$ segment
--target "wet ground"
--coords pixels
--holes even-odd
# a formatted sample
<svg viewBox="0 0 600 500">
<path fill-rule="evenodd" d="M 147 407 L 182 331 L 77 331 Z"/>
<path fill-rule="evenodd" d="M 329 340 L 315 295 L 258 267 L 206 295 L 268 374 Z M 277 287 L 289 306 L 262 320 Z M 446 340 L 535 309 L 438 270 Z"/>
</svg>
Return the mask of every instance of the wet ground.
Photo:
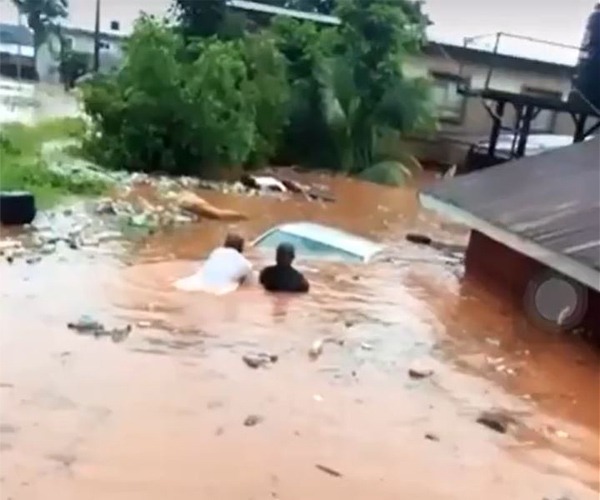
<svg viewBox="0 0 600 500">
<path fill-rule="evenodd" d="M 403 240 L 407 230 L 418 230 L 449 241 L 464 242 L 465 232 L 417 209 L 415 192 L 339 179 L 328 181 L 338 201 L 332 204 L 205 192 L 207 200 L 246 212 L 251 220 L 234 226 L 249 239 L 279 221 L 307 219 L 335 225 L 390 244 L 396 260 L 360 266 L 305 263 L 313 292 L 300 298 L 270 295 L 251 287 L 220 298 L 176 291 L 171 282 L 194 271 L 198 260 L 221 241 L 229 226 L 216 222 L 203 222 L 156 232 L 129 242 L 112 242 L 93 248 L 74 250 L 65 247 L 36 264 L 0 262 L 0 499 L 87 499 L 336 500 L 396 500 L 400 498 L 481 500 L 596 499 L 599 491 L 599 354 L 578 340 L 534 331 L 511 309 L 461 277 L 460 269 L 439 265 L 434 249 L 417 247 Z M 123 342 L 77 334 L 65 326 L 85 313 L 111 326 L 134 325 L 132 333 Z M 498 411 L 510 421 L 505 434 L 475 422 L 482 411 Z M 250 369 L 241 358 L 255 351 L 278 355 L 277 361 L 263 368 Z M 326 343 L 319 359 L 311 360 L 307 354 L 314 341 L 330 335 L 344 343 Z M 416 363 L 434 371 L 430 377 L 414 379 L 407 373 Z M 266 257 L 251 251 L 250 256 L 259 267 Z M 401 257 L 431 259 L 432 263 L 403 261 Z"/>
</svg>

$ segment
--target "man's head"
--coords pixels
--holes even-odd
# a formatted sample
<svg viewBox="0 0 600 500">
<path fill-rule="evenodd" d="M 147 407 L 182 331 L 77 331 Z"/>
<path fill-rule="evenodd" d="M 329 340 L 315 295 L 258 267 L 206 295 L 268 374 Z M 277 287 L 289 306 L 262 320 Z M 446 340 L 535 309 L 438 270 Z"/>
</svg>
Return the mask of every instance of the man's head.
<svg viewBox="0 0 600 500">
<path fill-rule="evenodd" d="M 236 249 L 239 253 L 243 253 L 244 245 L 244 239 L 240 236 L 236 234 L 230 233 L 225 237 L 224 247 L 229 248 Z"/>
<path fill-rule="evenodd" d="M 293 245 L 289 243 L 282 243 L 277 246 L 276 252 L 276 264 L 283 266 L 290 266 L 295 258 L 295 249 Z"/>
</svg>

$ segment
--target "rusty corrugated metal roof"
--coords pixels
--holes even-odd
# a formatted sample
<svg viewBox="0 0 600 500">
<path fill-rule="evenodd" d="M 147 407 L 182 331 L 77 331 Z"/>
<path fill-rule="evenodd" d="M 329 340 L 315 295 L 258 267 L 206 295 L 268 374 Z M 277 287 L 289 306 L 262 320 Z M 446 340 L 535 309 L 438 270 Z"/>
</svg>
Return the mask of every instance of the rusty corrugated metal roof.
<svg viewBox="0 0 600 500">
<path fill-rule="evenodd" d="M 472 227 L 505 244 L 545 263 L 566 274 L 571 274 L 564 269 L 577 267 L 576 278 L 599 290 L 600 272 L 600 136 L 588 141 L 506 163 L 501 165 L 440 182 L 420 193 L 422 203 L 463 221 Z M 592 272 L 581 278 L 584 268 Z M 566 262 L 560 264 L 558 256 Z"/>
</svg>

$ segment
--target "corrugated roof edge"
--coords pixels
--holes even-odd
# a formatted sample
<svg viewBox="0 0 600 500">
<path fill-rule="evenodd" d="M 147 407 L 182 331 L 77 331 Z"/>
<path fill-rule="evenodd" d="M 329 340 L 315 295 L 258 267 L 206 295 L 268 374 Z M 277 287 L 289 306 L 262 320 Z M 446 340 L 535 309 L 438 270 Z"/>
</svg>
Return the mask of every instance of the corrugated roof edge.
<svg viewBox="0 0 600 500">
<path fill-rule="evenodd" d="M 530 240 L 497 226 L 466 211 L 450 203 L 443 201 L 432 195 L 421 192 L 419 196 L 420 203 L 426 208 L 433 210 L 484 234 L 490 238 L 512 249 L 544 264 L 570 278 L 595 290 L 600 292 L 600 271 L 584 265 L 571 257 L 550 250 Z"/>
</svg>

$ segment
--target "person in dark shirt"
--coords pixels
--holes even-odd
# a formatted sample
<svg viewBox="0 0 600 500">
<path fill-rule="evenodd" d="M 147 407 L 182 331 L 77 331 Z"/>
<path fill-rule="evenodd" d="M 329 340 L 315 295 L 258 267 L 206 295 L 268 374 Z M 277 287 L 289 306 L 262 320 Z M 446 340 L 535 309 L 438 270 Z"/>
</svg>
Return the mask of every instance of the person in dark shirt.
<svg viewBox="0 0 600 500">
<path fill-rule="evenodd" d="M 268 291 L 275 292 L 295 292 L 300 293 L 309 291 L 309 284 L 305 277 L 291 265 L 295 257 L 295 250 L 294 246 L 288 243 L 282 243 L 277 247 L 276 254 L 276 265 L 267 267 L 262 270 L 259 277 L 261 285 Z"/>
</svg>

